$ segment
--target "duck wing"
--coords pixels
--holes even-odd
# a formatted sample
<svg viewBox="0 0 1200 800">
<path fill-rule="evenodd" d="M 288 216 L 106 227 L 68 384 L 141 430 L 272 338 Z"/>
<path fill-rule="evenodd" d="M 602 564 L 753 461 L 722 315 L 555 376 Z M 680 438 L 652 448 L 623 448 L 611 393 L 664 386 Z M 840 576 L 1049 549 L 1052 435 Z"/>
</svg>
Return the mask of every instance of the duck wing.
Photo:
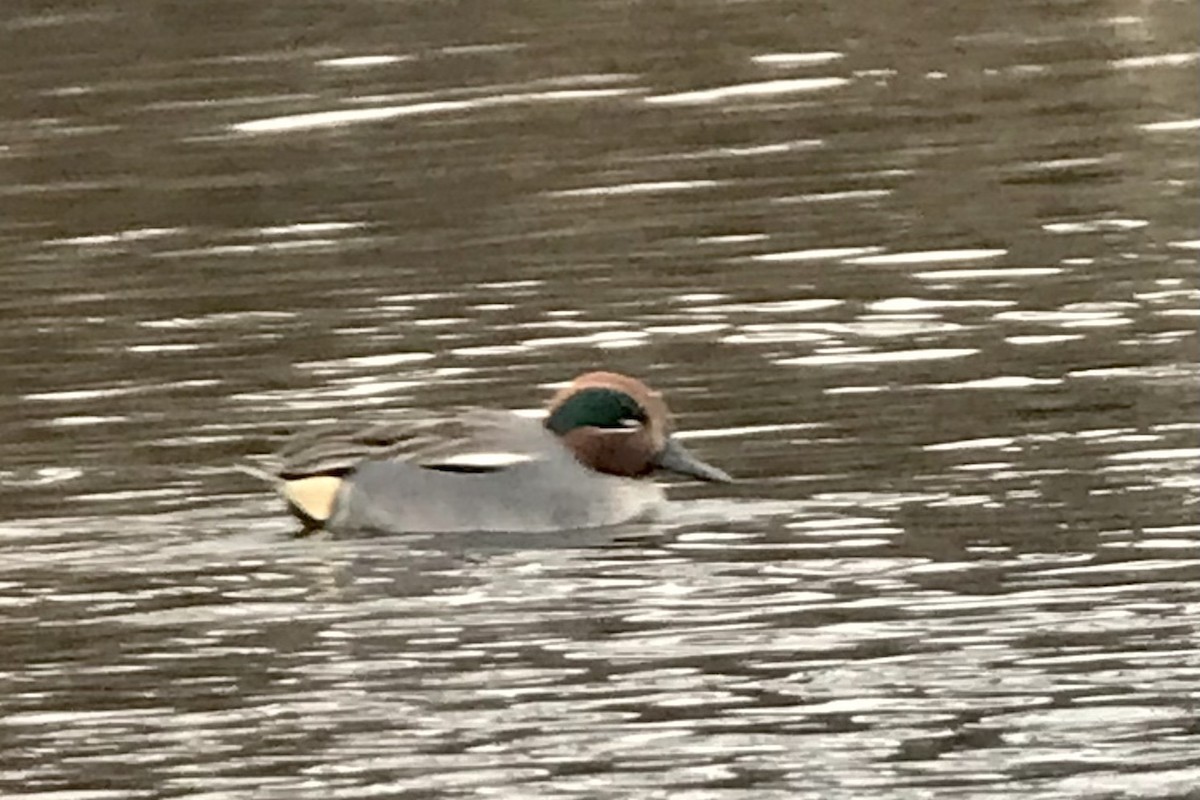
<svg viewBox="0 0 1200 800">
<path fill-rule="evenodd" d="M 319 475 L 343 476 L 365 460 L 390 460 L 405 461 L 434 469 L 475 472 L 501 469 L 512 463 L 554 457 L 562 448 L 540 421 L 508 412 L 474 409 L 457 415 L 390 422 L 360 423 L 349 421 L 313 426 L 294 437 L 276 453 L 274 473 L 284 481 Z"/>
</svg>

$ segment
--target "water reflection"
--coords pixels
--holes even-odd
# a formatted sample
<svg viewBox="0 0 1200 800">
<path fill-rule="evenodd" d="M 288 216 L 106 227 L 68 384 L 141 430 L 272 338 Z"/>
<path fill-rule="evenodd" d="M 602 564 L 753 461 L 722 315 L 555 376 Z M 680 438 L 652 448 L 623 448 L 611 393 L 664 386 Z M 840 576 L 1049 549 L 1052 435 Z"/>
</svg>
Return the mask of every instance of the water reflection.
<svg viewBox="0 0 1200 800">
<path fill-rule="evenodd" d="M 478 796 L 759 798 L 1185 796 L 1200 779 L 1193 696 L 1200 668 L 1193 627 L 1200 606 L 1197 315 L 1195 24 L 1188 4 L 980 5 L 881 14 L 853 3 L 798 14 L 776 3 L 511 8 L 467 2 L 452 16 L 431 7 L 358 4 L 335 13 L 198 4 L 146 13 L 115 6 L 54 13 L 16 8 L 5 23 L 2 169 L 0 340 L 8 369 L 2 420 L 0 787 L 10 796 Z M 305 422 L 465 404 L 531 409 L 554 384 L 592 366 L 629 371 L 670 392 L 683 429 L 742 481 L 726 490 L 681 482 L 661 523 L 553 537 L 299 538 L 274 501 L 230 467 Z"/>
</svg>

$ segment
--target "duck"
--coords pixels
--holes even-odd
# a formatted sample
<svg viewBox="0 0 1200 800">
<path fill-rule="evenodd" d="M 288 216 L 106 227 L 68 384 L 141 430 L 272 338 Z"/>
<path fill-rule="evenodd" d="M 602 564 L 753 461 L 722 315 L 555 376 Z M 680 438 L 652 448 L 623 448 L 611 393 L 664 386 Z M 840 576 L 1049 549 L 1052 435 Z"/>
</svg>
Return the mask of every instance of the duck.
<svg viewBox="0 0 1200 800">
<path fill-rule="evenodd" d="M 604 527 L 655 517 L 665 502 L 664 491 L 650 476 L 660 470 L 714 483 L 731 483 L 731 475 L 693 455 L 673 434 L 672 416 L 662 395 L 634 377 L 614 372 L 598 371 L 581 374 L 552 396 L 542 419 L 507 411 L 476 409 L 453 415 L 426 415 L 419 419 L 363 425 L 349 422 L 318 425 L 291 439 L 276 455 L 269 472 L 256 471 L 269 480 L 306 532 L 360 530 L 389 533 L 542 532 Z"/>
</svg>

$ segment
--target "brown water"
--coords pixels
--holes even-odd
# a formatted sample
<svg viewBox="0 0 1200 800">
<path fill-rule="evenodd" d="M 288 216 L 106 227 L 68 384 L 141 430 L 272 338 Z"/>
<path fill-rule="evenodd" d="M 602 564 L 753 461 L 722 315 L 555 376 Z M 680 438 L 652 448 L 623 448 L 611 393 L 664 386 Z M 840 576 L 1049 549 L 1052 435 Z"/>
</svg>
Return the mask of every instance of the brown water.
<svg viewBox="0 0 1200 800">
<path fill-rule="evenodd" d="M 6 2 L 0 16 L 0 342 L 5 374 L 0 402 L 0 795 L 48 798 L 885 798 L 1200 797 L 1200 353 L 1199 30 L 1193 2 L 865 3 L 579 2 L 83 3 Z M 668 394 L 692 449 L 741 478 L 733 488 L 678 484 L 662 523 L 567 536 L 295 538 L 277 503 L 232 466 L 304 421 L 458 403 L 533 408 L 553 384 L 598 366 L 637 374 Z"/>
</svg>

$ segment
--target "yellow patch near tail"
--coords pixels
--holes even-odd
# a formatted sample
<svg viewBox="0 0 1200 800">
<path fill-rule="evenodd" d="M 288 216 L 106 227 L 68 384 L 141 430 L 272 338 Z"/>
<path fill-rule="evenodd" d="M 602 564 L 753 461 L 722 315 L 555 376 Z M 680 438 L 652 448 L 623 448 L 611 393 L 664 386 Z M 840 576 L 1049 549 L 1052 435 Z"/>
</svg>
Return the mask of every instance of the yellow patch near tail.
<svg viewBox="0 0 1200 800">
<path fill-rule="evenodd" d="M 304 519 L 318 524 L 326 522 L 332 515 L 337 494 L 343 482 L 339 477 L 321 475 L 283 482 L 280 488 L 280 493 L 292 508 L 293 512 Z"/>
</svg>

